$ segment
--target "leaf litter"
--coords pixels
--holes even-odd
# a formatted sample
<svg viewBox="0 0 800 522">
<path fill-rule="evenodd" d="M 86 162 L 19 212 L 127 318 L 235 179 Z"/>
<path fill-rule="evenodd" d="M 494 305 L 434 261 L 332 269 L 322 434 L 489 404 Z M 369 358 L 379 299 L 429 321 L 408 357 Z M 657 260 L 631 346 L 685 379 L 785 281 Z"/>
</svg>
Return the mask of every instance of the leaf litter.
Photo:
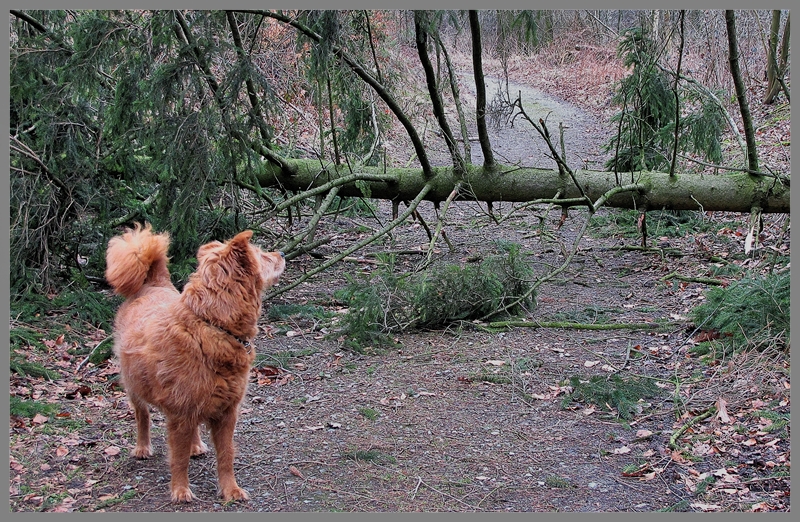
<svg viewBox="0 0 800 522">
<path fill-rule="evenodd" d="M 259 354 L 296 353 L 288 367 L 263 365 L 254 369 L 236 433 L 238 481 L 252 494 L 249 503 L 222 504 L 217 498 L 214 453 L 191 460 L 190 480 L 199 500 L 189 505 L 170 504 L 163 419 L 156 411 L 153 417 L 154 457 L 143 462 L 128 457 L 135 440 L 134 419 L 117 380 L 118 369 L 113 360 L 98 366 L 70 357 L 63 336 L 43 340 L 47 354 L 30 345 L 27 356 L 57 372 L 58 378 L 10 375 L 10 396 L 55 407 L 53 411 L 10 418 L 10 511 L 571 511 L 790 511 L 789 356 L 745 353 L 714 365 L 693 354 L 689 311 L 703 299 L 706 284 L 659 281 L 674 270 L 701 275 L 724 260 L 753 271 L 767 265 L 765 251 L 788 255 L 789 238 L 781 236 L 779 218 L 765 216 L 765 232 L 758 242 L 748 240 L 747 216 L 713 216 L 706 219 L 739 222 L 742 226 L 666 240 L 684 253 L 677 258 L 614 249 L 621 241 L 613 236 L 591 238 L 561 279 L 543 284 L 534 317 L 548 317 L 590 306 L 621 310 L 619 320 L 630 322 L 661 320 L 671 325 L 669 331 L 616 333 L 521 328 L 499 334 L 465 323 L 443 330 L 401 334 L 395 348 L 373 356 L 342 350 L 341 341 L 322 334 L 312 325 L 264 321 L 256 346 Z M 478 205 L 454 203 L 449 211 L 447 235 L 458 251 L 438 250 L 440 260 L 461 260 L 498 236 L 522 243 L 542 265 L 558 263 L 558 249 L 522 233 L 540 224 L 537 215 L 520 218 L 513 226 L 493 227 Z M 640 405 L 630 420 L 623 421 L 612 404 L 563 404 L 571 375 L 607 375 L 628 373 L 651 376 L 663 394 Z M 342 305 L 330 296 L 346 283 L 347 266 L 339 266 L 322 278 L 276 301 L 317 301 L 341 315 Z M 394 235 L 396 248 L 419 245 L 421 229 L 414 222 Z M 504 148 L 530 153 L 527 135 L 515 143 L 504 135 Z M 107 337 L 106 331 L 87 332 L 83 344 L 94 348 Z M 567 133 L 567 147 L 576 150 L 587 135 Z M 299 257 L 286 272 L 306 270 L 313 261 Z M 491 381 L 473 378 L 486 369 L 508 379 Z M 779 163 L 789 161 L 778 147 L 765 153 Z M 343 233 L 328 248 L 339 248 L 351 240 Z M 559 232 L 564 243 L 571 241 L 569 221 Z M 548 92 L 570 99 L 556 84 L 547 84 Z M 523 371 L 517 363 L 536 358 L 537 365 Z M 365 408 L 379 413 L 372 420 L 358 413 Z M 428 223 L 437 219 L 432 209 L 422 209 Z M 554 212 L 546 222 L 556 224 L 561 216 Z"/>
</svg>

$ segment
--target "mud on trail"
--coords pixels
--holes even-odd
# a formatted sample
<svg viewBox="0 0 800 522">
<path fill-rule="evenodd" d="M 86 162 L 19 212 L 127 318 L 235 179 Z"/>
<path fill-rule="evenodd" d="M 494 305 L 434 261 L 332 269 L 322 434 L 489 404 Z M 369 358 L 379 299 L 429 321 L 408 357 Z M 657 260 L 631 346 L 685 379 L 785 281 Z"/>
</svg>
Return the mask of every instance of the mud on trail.
<svg viewBox="0 0 800 522">
<path fill-rule="evenodd" d="M 788 359 L 785 372 L 763 370 L 768 356 L 780 367 L 780 355 L 746 354 L 719 366 L 706 365 L 692 351 L 690 310 L 701 301 L 708 285 L 662 278 L 669 274 L 708 275 L 713 267 L 708 253 L 729 252 L 736 262 L 765 263 L 766 255 L 742 261 L 740 237 L 730 231 L 746 224 L 746 215 L 706 215 L 707 230 L 684 237 L 666 234 L 669 222 L 651 223 L 651 234 L 672 250 L 645 252 L 627 249 L 641 240 L 619 234 L 620 212 L 601 209 L 568 269 L 539 288 L 536 306 L 523 317 L 529 321 L 566 321 L 600 324 L 660 323 L 659 329 L 583 330 L 564 328 L 516 328 L 492 331 L 482 324 L 460 323 L 443 330 L 403 333 L 396 347 L 363 355 L 346 349 L 329 317 L 346 311 L 334 295 L 353 277 L 367 276 L 379 268 L 371 254 L 398 250 L 398 270 L 414 270 L 429 239 L 417 220 L 396 228 L 385 244 L 372 244 L 355 258 L 265 304 L 261 335 L 254 341 L 262 367 L 254 369 L 235 435 L 237 480 L 251 495 L 250 501 L 222 505 L 217 495 L 215 452 L 192 460 L 189 478 L 198 501 L 181 505 L 171 504 L 163 418 L 154 414 L 153 458 L 142 461 L 128 457 L 135 440 L 134 419 L 122 392 L 105 385 L 84 399 L 60 400 L 65 411 L 87 422 L 62 453 L 65 435 L 41 430 L 11 440 L 12 511 L 41 510 L 41 497 L 19 491 L 21 467 L 27 469 L 29 485 L 60 481 L 65 494 L 47 510 L 119 511 L 521 511 L 789 511 L 789 478 L 775 478 L 770 470 L 788 466 L 789 432 L 768 431 L 757 411 L 766 407 L 789 416 Z M 559 229 L 560 211 L 529 210 L 506 216 L 512 207 L 497 203 L 492 217 L 477 203 L 455 202 L 447 212 L 445 230 L 454 250 L 438 241 L 436 263 L 460 263 L 485 252 L 498 240 L 519 243 L 538 276 L 560 265 L 586 215 L 576 209 Z M 535 118 L 547 116 L 552 131 L 560 120 L 567 124 L 566 147 L 574 169 L 602 165 L 601 144 L 606 141 L 596 117 L 564 102 L 539 97 L 529 88 L 522 99 Z M 587 381 L 593 376 L 654 377 L 658 391 L 639 400 L 626 420 L 613 408 L 569 398 L 571 377 Z M 520 121 L 492 128 L 499 161 L 552 168 L 540 137 Z M 318 233 L 338 236 L 318 252 L 328 256 L 350 245 L 361 232 L 390 220 L 391 207 L 380 203 L 373 217 L 340 217 Z M 723 398 L 732 424 L 715 415 L 697 422 L 670 447 L 671 436 Z M 762 248 L 788 249 L 788 237 L 779 245 L 780 219 L 768 216 Z M 318 307 L 328 315 L 299 313 L 270 320 L 270 310 L 283 305 Z M 306 256 L 288 262 L 284 282 L 316 265 L 319 261 Z M 114 377 L 114 366 L 81 369 L 83 375 Z M 428 225 L 436 222 L 437 210 L 427 203 L 419 208 Z M 480 147 L 473 145 L 473 162 L 479 163 Z M 448 162 L 445 147 L 438 160 Z"/>
</svg>

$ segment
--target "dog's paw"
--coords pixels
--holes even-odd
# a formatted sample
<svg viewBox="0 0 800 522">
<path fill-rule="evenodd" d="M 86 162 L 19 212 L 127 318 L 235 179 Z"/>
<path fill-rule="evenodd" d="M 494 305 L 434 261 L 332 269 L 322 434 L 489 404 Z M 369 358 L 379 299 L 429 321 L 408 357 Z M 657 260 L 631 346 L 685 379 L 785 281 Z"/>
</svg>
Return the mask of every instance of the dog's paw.
<svg viewBox="0 0 800 522">
<path fill-rule="evenodd" d="M 223 491 L 222 496 L 225 501 L 244 500 L 249 500 L 249 494 L 243 489 L 237 486 L 235 486 Z"/>
<path fill-rule="evenodd" d="M 198 443 L 194 443 L 191 448 L 191 456 L 199 456 L 207 453 L 209 450 L 208 446 L 204 442 L 200 441 Z"/>
<path fill-rule="evenodd" d="M 197 498 L 188 486 L 178 486 L 172 488 L 171 496 L 172 502 L 191 502 Z"/>
<path fill-rule="evenodd" d="M 151 447 L 148 445 L 146 446 L 136 446 L 132 452 L 131 451 L 131 456 L 138 459 L 147 459 L 153 455 Z"/>
</svg>

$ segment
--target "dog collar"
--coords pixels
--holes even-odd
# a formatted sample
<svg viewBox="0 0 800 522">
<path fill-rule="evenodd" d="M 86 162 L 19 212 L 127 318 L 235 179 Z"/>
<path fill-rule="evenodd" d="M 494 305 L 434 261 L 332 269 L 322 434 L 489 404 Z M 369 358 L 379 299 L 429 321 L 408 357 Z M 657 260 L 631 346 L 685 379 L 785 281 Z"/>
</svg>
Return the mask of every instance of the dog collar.
<svg viewBox="0 0 800 522">
<path fill-rule="evenodd" d="M 252 346 L 250 341 L 242 339 L 225 328 L 214 324 L 207 320 L 206 321 L 208 324 L 222 331 L 232 337 L 247 350 L 248 355 L 251 352 Z"/>
</svg>

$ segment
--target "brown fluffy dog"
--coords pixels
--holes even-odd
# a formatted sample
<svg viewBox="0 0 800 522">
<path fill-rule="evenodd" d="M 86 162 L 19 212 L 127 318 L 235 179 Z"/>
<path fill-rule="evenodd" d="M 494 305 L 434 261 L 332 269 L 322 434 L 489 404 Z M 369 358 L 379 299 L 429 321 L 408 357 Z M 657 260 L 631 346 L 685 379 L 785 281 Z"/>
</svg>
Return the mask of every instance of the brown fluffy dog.
<svg viewBox="0 0 800 522">
<path fill-rule="evenodd" d="M 200 439 L 200 423 L 206 423 L 216 451 L 220 492 L 225 500 L 245 500 L 250 496 L 236 484 L 233 469 L 234 454 L 233 437 L 239 405 L 245 394 L 249 371 L 256 355 L 250 342 L 257 333 L 257 323 L 262 307 L 262 291 L 276 283 L 286 265 L 280 252 L 264 252 L 250 243 L 251 231 L 242 232 L 226 243 L 212 242 L 200 247 L 197 255 L 198 267 L 180 294 L 171 283 L 167 268 L 169 239 L 166 233 L 154 234 L 149 225 L 136 227 L 110 240 L 108 247 L 106 277 L 116 292 L 126 298 L 115 318 L 114 348 L 120 362 L 122 381 L 134 411 L 137 425 L 137 444 L 131 455 L 138 458 L 151 457 L 149 403 L 161 410 L 166 419 L 171 478 L 172 501 L 190 501 L 195 497 L 189 487 L 188 470 L 190 456 L 205 453 L 208 448 Z"/>
</svg>

